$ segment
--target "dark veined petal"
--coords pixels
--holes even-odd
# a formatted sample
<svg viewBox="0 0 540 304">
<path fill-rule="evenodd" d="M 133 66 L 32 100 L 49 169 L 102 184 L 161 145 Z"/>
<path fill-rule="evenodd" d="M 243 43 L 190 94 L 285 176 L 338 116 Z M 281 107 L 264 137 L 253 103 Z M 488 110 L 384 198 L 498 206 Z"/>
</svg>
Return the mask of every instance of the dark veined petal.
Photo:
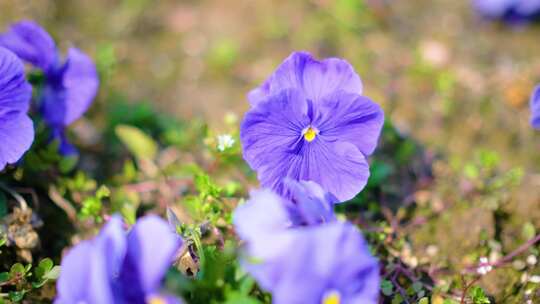
<svg viewBox="0 0 540 304">
<path fill-rule="evenodd" d="M 540 85 L 538 85 L 534 90 L 531 96 L 530 103 L 530 107 L 531 115 L 530 122 L 533 128 L 540 130 Z"/>
<path fill-rule="evenodd" d="M 34 139 L 34 133 L 33 122 L 26 114 L 20 113 L 16 113 L 12 114 L 7 114 L 0 117 L 0 171 L 8 164 L 16 163 L 31 146 Z"/>
<path fill-rule="evenodd" d="M 307 114 L 307 109 L 305 100 L 300 91 L 296 90 L 285 90 L 271 97 L 257 108 L 253 108 L 247 112 L 241 125 L 240 132 L 244 158 L 254 170 L 266 165 L 273 160 L 275 151 L 286 151 L 293 148 L 295 143 L 301 138 L 303 128 L 310 123 Z M 281 167 L 286 166 L 284 163 Z"/>
<path fill-rule="evenodd" d="M 23 66 L 19 59 L 12 53 L 5 49 L 0 47 L 0 151 L 0 170 L 4 169 L 5 165 L 17 162 L 30 147 L 34 138 L 34 132 L 33 123 L 26 113 L 28 109 L 31 96 L 31 88 L 25 78 L 24 73 Z"/>
<path fill-rule="evenodd" d="M 56 72 L 58 75 L 51 76 L 44 90 L 41 105 L 41 111 L 45 120 L 52 126 L 68 126 L 82 116 L 88 109 L 96 96 L 99 85 L 99 81 L 96 68 L 91 58 L 77 49 L 71 48 L 68 53 L 67 59 L 65 64 L 61 69 Z"/>
<path fill-rule="evenodd" d="M 287 178 L 284 181 L 285 192 L 289 194 L 292 200 L 292 204 L 289 204 L 289 212 L 293 222 L 296 225 L 315 225 L 330 222 L 336 220 L 335 215 L 333 210 L 334 204 L 340 202 L 333 195 L 324 191 L 320 185 L 312 181 L 296 181 Z"/>
<path fill-rule="evenodd" d="M 61 273 L 57 283 L 57 297 L 54 302 L 58 304 L 85 303 L 96 303 L 111 304 L 115 303 L 113 293 L 111 282 L 107 270 L 107 262 L 103 251 L 99 250 L 95 245 L 93 241 L 83 241 L 69 251 L 67 255 L 63 258 L 61 265 Z"/>
<path fill-rule="evenodd" d="M 337 58 L 330 58 L 322 60 L 317 60 L 310 54 L 306 52 L 295 52 L 290 55 L 262 85 L 249 93 L 248 98 L 252 106 L 257 105 L 271 95 L 273 95 L 285 89 L 300 89 L 306 97 L 316 102 L 331 93 L 337 90 L 342 90 L 351 93 L 361 95 L 363 86 L 360 78 L 353 68 L 347 61 Z"/>
<path fill-rule="evenodd" d="M 182 243 L 180 237 L 173 233 L 167 223 L 157 216 L 150 215 L 139 219 L 127 236 L 128 244 L 128 249 L 120 277 L 122 287 L 123 297 L 127 302 L 139 300 L 147 295 L 153 294 L 157 292 L 167 270 L 172 264 L 174 255 Z"/>
<path fill-rule="evenodd" d="M 343 201 L 350 199 L 356 195 L 365 185 L 369 176 L 369 168 L 364 156 L 356 146 L 341 139 L 331 138 L 327 139 L 323 136 L 318 136 L 311 142 L 304 140 L 302 133 L 305 127 L 309 126 L 310 101 L 305 99 L 298 90 L 293 91 L 288 90 L 272 96 L 247 113 L 241 127 L 241 137 L 244 157 L 250 166 L 258 172 L 258 176 L 262 186 L 270 188 L 282 195 L 287 194 L 283 186 L 283 179 L 288 178 L 295 180 L 310 180 L 318 183 L 321 187 L 335 196 L 338 200 Z"/>
<path fill-rule="evenodd" d="M 0 117 L 11 112 L 22 112 L 26 113 L 29 107 L 32 90 L 30 84 L 26 81 L 23 64 L 12 52 L 4 48 L 0 47 Z"/>
<path fill-rule="evenodd" d="M 313 124 L 320 130 L 320 136 L 328 139 L 332 138 L 353 144 L 366 156 L 372 154 L 377 145 L 378 140 L 384 123 L 384 113 L 380 106 L 366 97 L 341 91 L 337 91 L 326 97 L 318 104 L 319 116 Z"/>
<path fill-rule="evenodd" d="M 269 187 L 279 193 L 290 197 L 283 185 L 283 179 L 288 178 L 295 180 L 310 180 L 316 182 L 324 189 L 332 194 L 340 201 L 345 201 L 351 199 L 365 187 L 369 176 L 369 166 L 363 154 L 352 144 L 340 141 L 334 142 L 326 142 L 321 139 L 315 139 L 312 143 L 299 142 L 299 148 L 295 151 L 281 149 L 276 151 L 273 158 L 269 158 L 266 164 L 258 169 L 258 174 L 261 184 L 265 187 Z"/>
<path fill-rule="evenodd" d="M 12 25 L 7 32 L 0 34 L 0 46 L 2 46 L 9 49 L 22 59 L 43 70 L 46 71 L 53 67 L 56 63 L 57 57 L 57 51 L 56 46 L 51 36 L 41 27 L 37 23 L 30 21 L 21 21 Z"/>
</svg>

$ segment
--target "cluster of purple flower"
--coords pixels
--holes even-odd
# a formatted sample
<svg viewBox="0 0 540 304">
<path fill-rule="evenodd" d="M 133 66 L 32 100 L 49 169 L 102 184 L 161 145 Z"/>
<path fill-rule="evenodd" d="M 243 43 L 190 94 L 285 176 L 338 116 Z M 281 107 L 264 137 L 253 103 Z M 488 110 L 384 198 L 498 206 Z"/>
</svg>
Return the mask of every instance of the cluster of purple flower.
<svg viewBox="0 0 540 304">
<path fill-rule="evenodd" d="M 63 63 L 60 59 L 60 55 L 53 40 L 47 32 L 34 22 L 23 21 L 12 25 L 7 32 L 0 34 L 0 144 L 0 171 L 8 164 L 17 162 L 30 147 L 34 138 L 34 131 L 33 124 L 27 113 L 30 107 L 32 88 L 25 78 L 24 69 L 21 60 L 26 62 L 43 71 L 45 78 L 45 84 L 40 92 L 35 92 L 38 97 L 38 107 L 42 117 L 50 127 L 53 139 L 60 140 L 60 152 L 65 155 L 72 154 L 76 151 L 66 140 L 64 131 L 67 126 L 82 116 L 91 104 L 98 90 L 99 82 L 95 65 L 89 57 L 76 48 L 69 49 L 67 57 Z"/>
<path fill-rule="evenodd" d="M 272 293 L 274 303 L 377 303 L 379 290 L 379 268 L 377 260 L 372 257 L 360 231 L 350 223 L 337 220 L 333 211 L 334 204 L 351 199 L 365 186 L 369 175 L 369 166 L 366 159 L 375 149 L 383 125 L 384 117 L 382 109 L 362 94 L 362 82 L 350 64 L 343 60 L 332 58 L 320 61 L 305 52 L 296 52 L 286 59 L 264 84 L 249 94 L 251 106 L 241 125 L 241 136 L 244 158 L 257 173 L 261 184 L 265 189 L 253 192 L 249 201 L 236 209 L 234 216 L 234 224 L 239 235 L 247 244 L 242 264 L 257 280 L 262 288 Z"/>
<path fill-rule="evenodd" d="M 501 19 L 511 23 L 521 23 L 537 19 L 540 15 L 540 0 L 473 0 L 473 5 L 478 12 L 484 16 L 491 19 Z"/>
</svg>

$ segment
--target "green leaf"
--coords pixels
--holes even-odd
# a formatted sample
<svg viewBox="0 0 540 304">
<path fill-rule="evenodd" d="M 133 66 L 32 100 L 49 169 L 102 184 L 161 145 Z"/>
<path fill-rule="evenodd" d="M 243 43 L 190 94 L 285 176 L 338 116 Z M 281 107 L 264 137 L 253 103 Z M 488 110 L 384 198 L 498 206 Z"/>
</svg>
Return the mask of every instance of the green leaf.
<svg viewBox="0 0 540 304">
<path fill-rule="evenodd" d="M 25 267 L 20 263 L 16 263 L 15 265 L 14 263 L 10 269 L 10 277 L 13 278 L 17 276 L 24 275 L 25 271 Z"/>
<path fill-rule="evenodd" d="M 204 197 L 218 197 L 221 191 L 221 190 L 217 185 L 213 183 L 208 175 L 202 172 L 201 172 L 197 174 L 196 173 L 194 182 L 197 189 L 203 198 Z"/>
<path fill-rule="evenodd" d="M 0 275 L 0 282 L 4 282 L 9 280 L 10 278 L 10 274 L 7 272 L 1 272 Z"/>
<path fill-rule="evenodd" d="M 240 283 L 239 289 L 240 293 L 244 295 L 248 295 L 254 287 L 255 283 L 254 279 L 248 276 L 245 276 Z"/>
<path fill-rule="evenodd" d="M 51 270 L 54 265 L 53 261 L 49 258 L 45 258 L 40 261 L 38 265 L 35 269 L 35 274 L 38 279 L 41 279 L 45 274 Z"/>
<path fill-rule="evenodd" d="M 391 304 L 401 304 L 403 301 L 404 300 L 402 296 L 399 293 L 395 295 L 391 302 Z"/>
<path fill-rule="evenodd" d="M 470 292 L 469 294 L 472 299 L 474 304 L 489 304 L 491 303 L 489 299 L 486 295 L 484 291 L 481 287 L 475 286 L 470 290 Z"/>
<path fill-rule="evenodd" d="M 383 280 L 381 283 L 381 289 L 384 295 L 389 296 L 393 294 L 393 285 L 390 281 L 386 280 Z"/>
<path fill-rule="evenodd" d="M 23 299 L 26 292 L 25 290 L 21 291 L 13 291 L 9 292 L 9 297 L 11 301 L 15 302 L 19 302 Z"/>
<path fill-rule="evenodd" d="M 61 269 L 61 267 L 59 266 L 54 266 L 51 270 L 44 275 L 43 278 L 51 280 L 55 280 L 59 277 Z"/>
<path fill-rule="evenodd" d="M 74 169 L 78 162 L 79 158 L 80 157 L 77 154 L 64 157 L 60 160 L 59 165 L 60 172 L 65 174 L 68 173 Z"/>
<path fill-rule="evenodd" d="M 7 215 L 8 211 L 7 204 L 7 199 L 4 193 L 2 192 L 0 192 L 0 218 L 1 218 Z"/>
<path fill-rule="evenodd" d="M 412 285 L 413 288 L 416 293 L 417 293 L 423 290 L 423 284 L 420 282 L 414 282 Z"/>
<path fill-rule="evenodd" d="M 227 299 L 224 304 L 260 304 L 261 302 L 256 299 L 251 297 L 247 295 L 242 294 L 236 291 L 231 291 L 227 293 Z"/>
<path fill-rule="evenodd" d="M 418 302 L 418 304 L 429 304 L 429 299 L 426 297 L 421 298 Z"/>
<path fill-rule="evenodd" d="M 110 196 L 110 191 L 108 187 L 104 185 L 101 185 L 96 192 L 96 198 L 101 199 L 106 198 Z"/>
<path fill-rule="evenodd" d="M 135 127 L 127 125 L 119 125 L 115 128 L 115 132 L 118 137 L 127 148 L 136 158 L 141 159 L 154 159 L 157 153 L 158 147 L 157 143 L 151 138 L 139 129 Z"/>
<path fill-rule="evenodd" d="M 522 234 L 525 239 L 532 239 L 536 234 L 536 230 L 534 225 L 530 222 L 526 222 L 523 227 L 522 230 Z"/>
</svg>

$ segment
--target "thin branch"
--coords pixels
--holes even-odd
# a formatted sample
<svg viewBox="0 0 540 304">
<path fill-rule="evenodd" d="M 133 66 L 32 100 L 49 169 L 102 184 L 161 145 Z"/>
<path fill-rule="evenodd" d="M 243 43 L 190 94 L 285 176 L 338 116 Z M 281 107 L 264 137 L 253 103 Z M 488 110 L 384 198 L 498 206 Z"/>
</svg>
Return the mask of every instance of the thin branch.
<svg viewBox="0 0 540 304">
<path fill-rule="evenodd" d="M 52 201 L 66 213 L 71 221 L 74 222 L 77 220 L 77 214 L 76 210 L 71 203 L 64 198 L 58 191 L 55 186 L 50 186 L 49 191 L 49 196 Z"/>
<path fill-rule="evenodd" d="M 19 204 L 22 210 L 24 210 L 28 209 L 28 205 L 25 199 L 19 194 L 4 184 L 2 183 L 0 183 L 0 188 L 12 196 Z"/>
<path fill-rule="evenodd" d="M 477 265 L 467 267 L 464 272 L 471 273 L 476 273 L 478 268 L 481 267 L 490 266 L 494 268 L 499 267 L 505 264 L 510 262 L 517 256 L 521 254 L 535 244 L 540 241 L 540 233 L 533 238 L 529 240 L 507 255 L 496 261 L 495 262 L 481 263 Z"/>
</svg>

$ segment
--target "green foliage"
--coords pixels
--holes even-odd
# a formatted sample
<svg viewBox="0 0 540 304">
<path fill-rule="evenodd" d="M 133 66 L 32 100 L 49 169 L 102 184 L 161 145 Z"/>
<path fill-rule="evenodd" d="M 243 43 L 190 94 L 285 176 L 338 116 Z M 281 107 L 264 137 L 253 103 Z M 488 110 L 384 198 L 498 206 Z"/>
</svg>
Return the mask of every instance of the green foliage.
<svg viewBox="0 0 540 304">
<path fill-rule="evenodd" d="M 26 296 L 31 294 L 47 284 L 47 283 L 55 281 L 59 276 L 60 272 L 60 266 L 54 265 L 53 261 L 49 258 L 45 258 L 40 261 L 37 266 L 32 269 L 32 264 L 27 264 L 26 266 L 20 263 L 13 264 L 8 272 L 0 272 L 0 292 L 4 288 L 11 288 L 7 294 L 0 293 L 0 302 L 7 296 L 9 300 L 15 303 L 22 301 Z"/>
<path fill-rule="evenodd" d="M 148 159 L 150 160 L 155 158 L 158 149 L 157 145 L 153 139 L 148 136 L 138 128 L 126 125 L 118 125 L 115 130 L 117 135 L 122 142 L 135 157 L 141 160 Z"/>
<path fill-rule="evenodd" d="M 475 286 L 473 287 L 472 287 L 469 293 L 469 295 L 471 298 L 474 304 L 489 304 L 491 303 L 489 299 L 486 295 L 484 291 L 481 287 Z"/>
</svg>

